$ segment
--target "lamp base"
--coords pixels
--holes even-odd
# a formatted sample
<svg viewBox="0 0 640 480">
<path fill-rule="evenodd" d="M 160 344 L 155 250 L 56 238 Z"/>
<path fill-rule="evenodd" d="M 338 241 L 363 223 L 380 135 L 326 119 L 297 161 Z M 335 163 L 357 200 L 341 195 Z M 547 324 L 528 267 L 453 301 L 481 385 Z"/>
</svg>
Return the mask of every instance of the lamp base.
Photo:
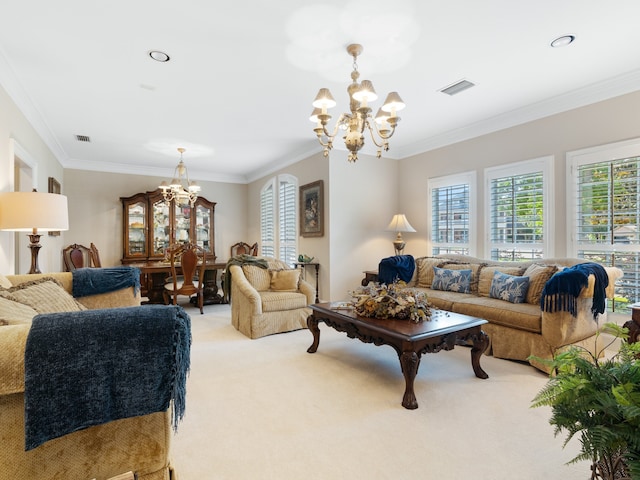
<svg viewBox="0 0 640 480">
<path fill-rule="evenodd" d="M 31 250 L 31 265 L 30 269 L 29 274 L 37 274 L 41 273 L 38 263 L 38 255 L 41 244 L 39 243 L 41 235 L 39 234 L 28 234 L 30 241 L 29 247 Z"/>
<path fill-rule="evenodd" d="M 402 255 L 406 244 L 403 240 L 395 240 L 393 243 L 395 251 L 395 255 L 398 256 L 398 255 Z"/>
</svg>

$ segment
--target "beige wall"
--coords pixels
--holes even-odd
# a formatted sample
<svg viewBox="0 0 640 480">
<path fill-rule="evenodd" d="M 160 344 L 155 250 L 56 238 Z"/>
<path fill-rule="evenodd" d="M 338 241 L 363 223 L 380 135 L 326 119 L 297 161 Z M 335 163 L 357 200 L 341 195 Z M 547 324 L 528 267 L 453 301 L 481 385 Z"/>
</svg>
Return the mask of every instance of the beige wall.
<svg viewBox="0 0 640 480">
<path fill-rule="evenodd" d="M 64 234 L 65 244 L 79 243 L 88 246 L 92 241 L 97 246 L 103 266 L 118 266 L 122 257 L 122 204 L 119 197 L 128 197 L 137 193 L 155 190 L 163 178 L 65 169 L 63 191 L 68 196 L 70 225 L 69 231 Z M 247 238 L 247 185 L 199 181 L 201 188 L 200 196 L 216 203 L 215 214 L 215 242 L 216 254 L 220 263 L 228 260 L 231 245 Z"/>
<path fill-rule="evenodd" d="M 400 161 L 400 207 L 404 210 L 418 234 L 408 235 L 406 251 L 415 255 L 425 255 L 430 253 L 430 228 L 427 224 L 427 182 L 429 178 L 475 170 L 478 184 L 476 202 L 480 206 L 478 222 L 479 231 L 477 251 L 481 257 L 486 255 L 485 208 L 483 208 L 485 195 L 484 168 L 550 155 L 554 156 L 555 222 L 552 231 L 555 256 L 565 256 L 567 239 L 566 204 L 566 153 L 570 151 L 640 137 L 640 92 L 636 92 L 490 134 L 404 159 Z"/>
<path fill-rule="evenodd" d="M 14 158 L 16 151 L 23 152 L 25 159 L 35 164 L 35 170 L 36 174 L 33 179 L 34 186 L 41 192 L 48 192 L 48 177 L 59 179 L 63 178 L 63 168 L 35 130 L 2 88 L 0 88 L 0 191 L 14 191 Z M 10 274 L 15 272 L 16 257 L 30 258 L 29 244 L 28 237 L 23 233 L 18 234 L 2 231 L 0 235 L 0 272 Z M 39 265 L 42 272 L 58 271 L 62 268 L 57 254 L 62 248 L 63 236 L 55 237 L 49 236 L 45 233 L 41 238 L 40 242 L 42 246 L 39 253 Z M 25 267 L 23 262 L 16 273 L 27 273 L 29 264 Z M 21 188 L 28 192 L 29 188 Z"/>
</svg>

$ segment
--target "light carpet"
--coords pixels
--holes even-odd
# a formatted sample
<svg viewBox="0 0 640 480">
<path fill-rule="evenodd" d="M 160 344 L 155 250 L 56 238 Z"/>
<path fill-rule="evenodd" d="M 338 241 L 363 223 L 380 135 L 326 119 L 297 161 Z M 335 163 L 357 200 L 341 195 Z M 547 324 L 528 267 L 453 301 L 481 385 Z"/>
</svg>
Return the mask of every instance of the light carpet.
<svg viewBox="0 0 640 480">
<path fill-rule="evenodd" d="M 172 442 L 172 460 L 180 480 L 225 479 L 467 479 L 486 480 L 540 479 L 585 480 L 590 477 L 589 464 L 564 465 L 578 452 L 577 442 L 562 448 L 564 437 L 554 437 L 549 408 L 530 408 L 531 400 L 549 377 L 526 364 L 484 356 L 480 363 L 490 378 L 484 381 L 473 376 L 469 347 L 457 347 L 452 351 L 423 355 L 414 388 L 420 408 L 411 411 L 400 406 L 405 385 L 397 355 L 391 347 L 365 344 L 320 324 L 321 335 L 318 353 L 307 354 L 313 338 L 308 329 L 251 340 L 234 329 L 230 322 L 229 305 L 208 305 L 203 316 L 189 306 L 193 335 L 191 375 L 188 380 L 186 414 Z"/>
</svg>

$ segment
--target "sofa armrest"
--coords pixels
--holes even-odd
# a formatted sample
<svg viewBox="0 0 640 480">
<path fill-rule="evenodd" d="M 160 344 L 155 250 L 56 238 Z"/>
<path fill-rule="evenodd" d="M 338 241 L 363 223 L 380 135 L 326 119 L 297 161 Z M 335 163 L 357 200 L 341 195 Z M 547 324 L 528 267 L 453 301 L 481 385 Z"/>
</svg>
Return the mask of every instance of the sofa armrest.
<svg viewBox="0 0 640 480">
<path fill-rule="evenodd" d="M 262 314 L 262 305 L 260 296 L 258 292 L 247 279 L 241 267 L 237 265 L 230 265 L 229 268 L 231 275 L 231 303 L 233 309 L 234 302 L 243 302 L 250 306 L 253 315 L 258 315 Z M 239 295 L 242 299 L 238 298 Z"/>
<path fill-rule="evenodd" d="M 308 282 L 300 278 L 298 290 L 306 296 L 308 304 L 315 304 L 315 288 Z"/>
<path fill-rule="evenodd" d="M 575 317 L 566 311 L 548 312 L 542 311 L 542 319 L 541 332 L 548 344 L 555 348 L 579 342 L 595 334 L 606 321 L 607 313 L 605 312 L 594 319 L 591 309 L 593 302 L 595 275 L 589 275 L 587 287 L 583 288 L 577 300 L 577 313 Z M 614 294 L 616 281 L 623 276 L 623 271 L 616 267 L 605 267 L 610 283 L 606 289 L 606 298 L 613 298 Z"/>
<path fill-rule="evenodd" d="M 6 395 L 24 392 L 24 358 L 26 342 L 30 328 L 30 324 L 21 324 L 17 325 L 0 326 L 0 395 Z"/>
</svg>

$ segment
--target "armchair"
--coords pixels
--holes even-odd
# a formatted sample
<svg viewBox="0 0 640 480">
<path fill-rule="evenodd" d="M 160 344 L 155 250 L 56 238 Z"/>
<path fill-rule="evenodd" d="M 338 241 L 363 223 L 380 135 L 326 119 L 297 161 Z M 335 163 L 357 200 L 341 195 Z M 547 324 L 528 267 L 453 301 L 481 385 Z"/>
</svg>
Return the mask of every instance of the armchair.
<svg viewBox="0 0 640 480">
<path fill-rule="evenodd" d="M 300 278 L 300 270 L 290 268 L 286 263 L 276 259 L 267 257 L 268 270 L 255 264 L 235 265 L 228 266 L 231 276 L 231 309 L 232 323 L 237 330 L 253 339 L 276 333 L 280 333 L 307 328 L 307 318 L 312 312 L 308 306 L 314 303 L 315 291 L 313 286 Z"/>
</svg>

